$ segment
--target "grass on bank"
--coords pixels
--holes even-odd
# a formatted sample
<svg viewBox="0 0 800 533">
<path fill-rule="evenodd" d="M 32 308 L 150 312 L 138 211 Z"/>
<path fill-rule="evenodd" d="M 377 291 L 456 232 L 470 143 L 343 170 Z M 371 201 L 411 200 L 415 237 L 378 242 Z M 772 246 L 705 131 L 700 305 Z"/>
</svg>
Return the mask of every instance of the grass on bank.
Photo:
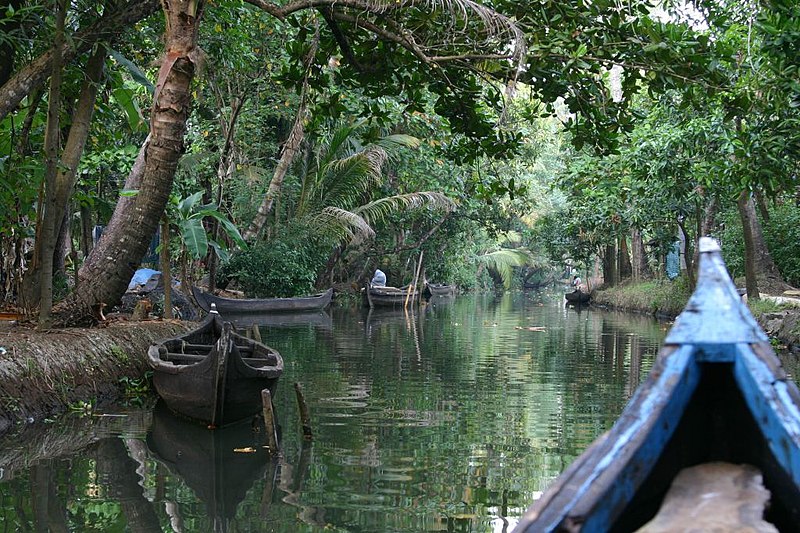
<svg viewBox="0 0 800 533">
<path fill-rule="evenodd" d="M 596 304 L 612 307 L 617 309 L 642 312 L 663 316 L 675 317 L 684 309 L 691 293 L 690 293 L 688 280 L 682 276 L 672 280 L 662 279 L 652 280 L 636 283 L 626 283 L 596 291 L 592 297 Z"/>
<path fill-rule="evenodd" d="M 637 283 L 629 282 L 617 286 L 600 289 L 593 294 L 593 299 L 596 304 L 612 307 L 617 309 L 643 312 L 663 316 L 675 317 L 683 310 L 691 294 L 688 280 L 684 275 L 672 280 L 663 279 L 646 281 Z M 777 312 L 791 307 L 765 299 L 760 299 L 747 302 L 753 316 L 757 318 L 763 314 Z"/>
</svg>

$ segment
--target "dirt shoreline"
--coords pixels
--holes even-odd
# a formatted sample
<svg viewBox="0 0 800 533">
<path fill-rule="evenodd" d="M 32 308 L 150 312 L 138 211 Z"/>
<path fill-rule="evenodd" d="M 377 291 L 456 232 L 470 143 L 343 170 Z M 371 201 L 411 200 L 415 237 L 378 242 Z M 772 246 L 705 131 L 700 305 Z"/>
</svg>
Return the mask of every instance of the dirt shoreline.
<svg viewBox="0 0 800 533">
<path fill-rule="evenodd" d="M 0 435 L 23 423 L 32 423 L 65 412 L 76 403 L 94 401 L 101 402 L 119 399 L 125 392 L 125 380 L 140 380 L 149 368 L 146 359 L 146 350 L 153 341 L 187 331 L 194 323 L 181 321 L 149 320 L 140 322 L 119 321 L 95 328 L 76 328 L 39 332 L 30 327 L 8 322 L 0 323 L 0 418 Z"/>
</svg>

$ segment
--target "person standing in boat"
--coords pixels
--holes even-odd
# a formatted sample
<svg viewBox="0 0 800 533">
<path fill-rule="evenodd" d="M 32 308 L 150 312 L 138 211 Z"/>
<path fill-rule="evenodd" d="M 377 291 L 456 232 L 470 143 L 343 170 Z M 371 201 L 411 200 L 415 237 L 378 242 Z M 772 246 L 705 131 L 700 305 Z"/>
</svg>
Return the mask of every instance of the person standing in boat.
<svg viewBox="0 0 800 533">
<path fill-rule="evenodd" d="M 577 291 L 581 289 L 582 281 L 580 277 L 576 274 L 573 276 L 572 285 L 574 290 Z"/>
<path fill-rule="evenodd" d="M 384 272 L 377 268 L 370 283 L 370 287 L 386 287 L 386 276 Z"/>
</svg>

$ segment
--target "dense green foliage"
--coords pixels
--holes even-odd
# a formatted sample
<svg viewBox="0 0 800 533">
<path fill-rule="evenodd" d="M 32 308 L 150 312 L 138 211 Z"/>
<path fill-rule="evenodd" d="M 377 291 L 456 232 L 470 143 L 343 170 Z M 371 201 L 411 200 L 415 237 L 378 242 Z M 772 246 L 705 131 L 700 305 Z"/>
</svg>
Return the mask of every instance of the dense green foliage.
<svg viewBox="0 0 800 533">
<path fill-rule="evenodd" d="M 735 199 L 757 193 L 771 199 L 790 192 L 798 172 L 800 89 L 797 84 L 797 6 L 785 0 L 751 4 L 698 0 L 692 9 L 668 2 L 657 11 L 647 2 L 530 3 L 499 0 L 482 5 L 466 2 L 340 3 L 324 1 L 315 7 L 224 0 L 203 6 L 189 97 L 192 112 L 185 126 L 185 152 L 176 152 L 177 172 L 158 183 L 171 187 L 172 198 L 193 198 L 205 211 L 171 213 L 174 257 L 194 279 L 242 244 L 237 234 L 253 226 L 252 250 L 241 250 L 223 272 L 251 296 L 293 295 L 330 285 L 359 286 L 380 266 L 397 286 L 412 280 L 420 256 L 424 278 L 468 288 L 502 286 L 513 276 L 520 281 L 534 269 L 560 273 L 570 264 L 587 273 L 602 259 L 607 281 L 628 277 L 634 248 L 643 255 L 634 276 L 661 275 L 666 255 L 682 232 L 688 259 L 708 213 L 733 209 Z M 91 262 L 92 226 L 108 224 L 128 179 L 137 188 L 132 162 L 150 131 L 158 74 L 166 18 L 152 6 L 108 34 L 106 68 L 68 205 L 69 236 L 57 251 L 76 269 Z M 42 213 L 47 89 L 44 75 L 35 87 L 14 90 L 23 99 L 0 116 L 0 230 L 4 262 L 0 268 L 4 300 L 18 301 L 22 274 L 33 265 Z M 0 51 L 14 59 L 9 84 L 52 44 L 55 21 L 47 5 L 32 1 L 23 9 L 7 9 L 0 17 L 8 32 Z M 66 143 L 91 50 L 83 45 L 64 64 L 60 125 Z M 82 2 L 68 5 L 67 41 L 71 47 L 92 24 L 100 24 L 108 14 Z M 788 225 L 764 232 L 786 280 L 797 283 L 793 249 L 778 237 L 792 234 Z M 787 201 L 780 220 L 794 220 L 794 205 Z M 125 227 L 113 228 L 120 243 L 126 240 Z M 57 278 L 73 281 L 60 265 Z"/>
<path fill-rule="evenodd" d="M 286 297 L 314 292 L 314 284 L 319 273 L 325 265 L 329 249 L 307 226 L 293 225 L 284 229 L 269 241 L 260 243 L 247 250 L 236 253 L 220 271 L 218 282 L 223 286 L 228 284 L 252 297 Z"/>
</svg>

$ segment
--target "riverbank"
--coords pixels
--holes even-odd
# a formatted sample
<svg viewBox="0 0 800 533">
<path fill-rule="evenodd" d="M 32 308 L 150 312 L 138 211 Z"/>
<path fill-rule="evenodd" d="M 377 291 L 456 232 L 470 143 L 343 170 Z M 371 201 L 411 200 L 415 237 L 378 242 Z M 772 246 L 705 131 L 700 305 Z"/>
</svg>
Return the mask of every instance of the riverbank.
<svg viewBox="0 0 800 533">
<path fill-rule="evenodd" d="M 662 319 L 674 319 L 684 308 L 691 294 L 685 278 L 678 278 L 674 281 L 664 280 L 655 280 L 639 283 L 629 283 L 593 291 L 591 305 L 603 308 L 628 312 L 649 314 Z M 800 353 L 800 308 L 792 304 L 792 299 L 781 296 L 762 295 L 762 299 L 748 304 L 752 313 L 762 328 L 776 346 Z"/>
<path fill-rule="evenodd" d="M 178 321 L 148 320 L 139 322 L 117 321 L 98 328 L 74 328 L 44 332 L 16 323 L 0 322 L 0 429 L 0 434 L 18 425 L 42 420 L 93 401 L 101 403 L 121 399 L 127 392 L 147 386 L 143 379 L 149 367 L 146 361 L 147 347 L 156 340 L 176 335 L 187 330 L 192 323 Z"/>
</svg>

